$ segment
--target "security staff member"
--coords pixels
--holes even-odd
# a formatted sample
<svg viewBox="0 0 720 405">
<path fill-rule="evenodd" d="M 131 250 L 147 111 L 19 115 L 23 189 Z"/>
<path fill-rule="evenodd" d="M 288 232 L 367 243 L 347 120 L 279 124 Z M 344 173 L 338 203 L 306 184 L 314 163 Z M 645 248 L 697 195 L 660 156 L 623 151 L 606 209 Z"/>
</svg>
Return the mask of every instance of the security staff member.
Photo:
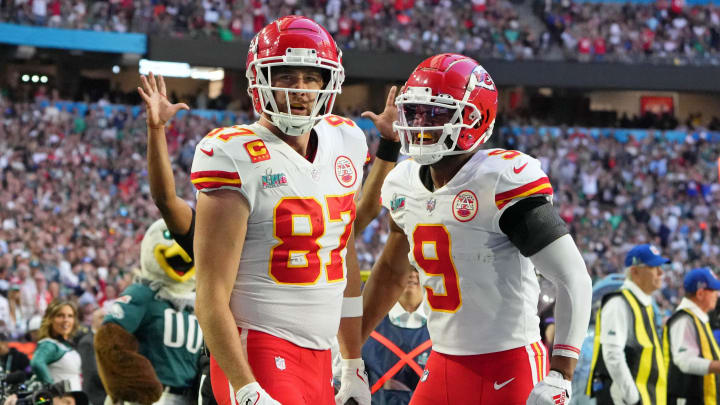
<svg viewBox="0 0 720 405">
<path fill-rule="evenodd" d="M 643 244 L 635 247 L 629 251 L 625 259 L 626 273 L 626 280 L 619 291 L 606 295 L 597 317 L 593 357 L 587 391 L 587 395 L 597 397 L 598 404 L 622 404 L 666 405 L 666 381 L 667 375 L 660 343 L 655 326 L 651 294 L 661 287 L 663 273 L 660 266 L 668 262 L 654 246 Z"/>
<path fill-rule="evenodd" d="M 675 312 L 669 319 L 664 330 L 664 342 L 665 358 L 668 363 L 668 397 L 670 405 L 716 405 L 720 395 L 720 351 L 713 336 L 707 313 L 715 308 L 720 288 L 720 282 L 709 268 L 696 268 L 687 273 L 684 280 L 685 297 L 681 301 Z"/>
<path fill-rule="evenodd" d="M 424 291 L 419 282 L 418 272 L 413 269 L 409 275 L 406 287 L 402 295 L 377 328 L 371 333 L 370 337 L 363 347 L 362 354 L 369 375 L 373 404 L 382 405 L 399 405 L 408 404 L 414 390 L 420 379 L 431 349 L 431 342 L 426 324 L 427 318 L 423 305 Z"/>
</svg>

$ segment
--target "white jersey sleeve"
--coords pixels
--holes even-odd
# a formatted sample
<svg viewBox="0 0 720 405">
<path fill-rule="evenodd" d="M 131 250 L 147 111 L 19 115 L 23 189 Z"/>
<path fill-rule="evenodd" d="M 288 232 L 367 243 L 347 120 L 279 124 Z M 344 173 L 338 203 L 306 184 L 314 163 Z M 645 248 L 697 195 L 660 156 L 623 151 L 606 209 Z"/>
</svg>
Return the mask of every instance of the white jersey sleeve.
<svg viewBox="0 0 720 405">
<path fill-rule="evenodd" d="M 236 162 L 225 150 L 225 146 L 223 140 L 217 136 L 222 135 L 227 135 L 238 131 L 234 128 L 219 128 L 210 132 L 200 141 L 196 147 L 195 153 L 191 170 L 191 181 L 197 190 L 201 192 L 209 192 L 222 189 L 228 189 L 237 191 L 246 194 L 242 186 L 242 182 Z"/>
<path fill-rule="evenodd" d="M 552 201 L 553 191 L 549 178 L 543 171 L 540 162 L 536 159 L 520 152 L 497 149 L 487 154 L 496 157 L 492 163 L 498 166 L 499 173 L 494 191 L 494 199 L 497 210 L 493 223 L 497 232 L 501 232 L 499 225 L 499 221 L 503 213 L 510 207 L 524 198 L 542 196 Z"/>
</svg>

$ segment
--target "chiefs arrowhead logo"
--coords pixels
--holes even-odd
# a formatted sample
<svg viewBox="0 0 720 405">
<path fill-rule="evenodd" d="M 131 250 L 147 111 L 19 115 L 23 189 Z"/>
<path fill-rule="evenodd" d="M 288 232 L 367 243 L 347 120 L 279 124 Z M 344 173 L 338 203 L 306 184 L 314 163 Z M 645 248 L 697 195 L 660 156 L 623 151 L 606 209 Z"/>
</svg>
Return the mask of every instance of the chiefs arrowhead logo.
<svg viewBox="0 0 720 405">
<path fill-rule="evenodd" d="M 338 181 L 342 186 L 348 188 L 352 187 L 355 183 L 357 179 L 357 172 L 351 160 L 348 157 L 340 155 L 335 162 L 335 174 Z"/>
</svg>

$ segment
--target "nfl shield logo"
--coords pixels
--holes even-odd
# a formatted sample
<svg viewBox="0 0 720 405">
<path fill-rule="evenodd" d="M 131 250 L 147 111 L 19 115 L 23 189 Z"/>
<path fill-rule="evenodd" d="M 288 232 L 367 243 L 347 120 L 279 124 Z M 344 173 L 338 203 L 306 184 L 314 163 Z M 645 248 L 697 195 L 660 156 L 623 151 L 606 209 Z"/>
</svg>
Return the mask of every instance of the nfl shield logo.
<svg viewBox="0 0 720 405">
<path fill-rule="evenodd" d="M 276 367 L 280 370 L 285 370 L 286 367 L 285 360 L 284 358 L 277 356 L 275 358 Z"/>
<path fill-rule="evenodd" d="M 436 206 L 436 199 L 432 198 L 426 202 L 426 208 L 429 213 L 432 213 L 434 210 Z"/>
</svg>

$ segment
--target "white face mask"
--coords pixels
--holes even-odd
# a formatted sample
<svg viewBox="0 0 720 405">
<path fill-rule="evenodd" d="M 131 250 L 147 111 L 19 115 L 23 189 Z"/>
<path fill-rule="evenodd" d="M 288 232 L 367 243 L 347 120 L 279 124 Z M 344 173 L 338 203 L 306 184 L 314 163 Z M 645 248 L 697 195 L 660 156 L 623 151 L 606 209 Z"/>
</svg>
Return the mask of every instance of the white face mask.
<svg viewBox="0 0 720 405">
<path fill-rule="evenodd" d="M 308 132 L 322 119 L 330 115 L 337 95 L 341 93 L 341 86 L 344 80 L 344 70 L 340 63 L 322 57 L 318 57 L 316 49 L 288 48 L 285 55 L 278 57 L 268 57 L 255 60 L 249 64 L 246 73 L 249 83 L 248 92 L 253 98 L 253 92 L 257 91 L 260 106 L 262 113 L 266 114 L 270 121 L 284 133 L 293 136 L 299 136 Z M 273 67 L 282 67 L 292 66 L 325 69 L 330 72 L 329 77 L 322 89 L 299 89 L 272 87 L 270 79 Z M 311 93 L 311 97 L 314 101 L 308 114 L 302 115 L 292 113 L 290 106 L 291 93 Z M 275 90 L 285 92 L 284 100 L 286 104 L 283 113 L 278 107 L 277 101 L 274 95 Z"/>
<path fill-rule="evenodd" d="M 445 156 L 468 153 L 474 151 L 483 141 L 482 137 L 470 150 L 457 150 L 456 148 L 460 133 L 463 129 L 472 129 L 481 119 L 481 113 L 475 105 L 462 101 L 457 100 L 448 95 L 433 96 L 431 88 L 417 87 L 409 87 L 400 95 L 396 98 L 395 103 L 399 111 L 398 117 L 399 121 L 393 124 L 393 129 L 399 133 L 401 142 L 401 153 L 410 156 L 421 165 L 434 164 Z M 463 123 L 463 114 L 466 108 L 471 108 L 470 117 L 473 121 L 469 124 Z M 492 124 L 487 132 L 492 133 Z"/>
</svg>

